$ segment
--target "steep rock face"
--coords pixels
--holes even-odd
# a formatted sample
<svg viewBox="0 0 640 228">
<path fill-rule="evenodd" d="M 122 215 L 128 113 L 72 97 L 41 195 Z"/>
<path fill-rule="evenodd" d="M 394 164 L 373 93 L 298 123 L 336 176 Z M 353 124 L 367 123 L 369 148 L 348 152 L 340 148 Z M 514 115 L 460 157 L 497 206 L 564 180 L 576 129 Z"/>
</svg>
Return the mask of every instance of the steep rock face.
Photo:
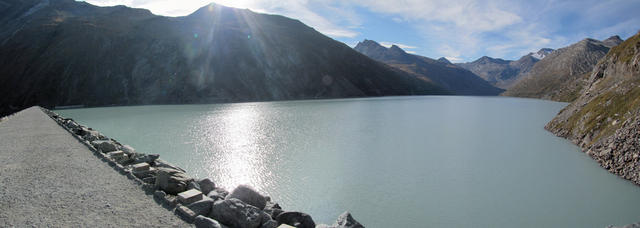
<svg viewBox="0 0 640 228">
<path fill-rule="evenodd" d="M 455 64 L 461 67 L 471 71 L 495 86 L 504 89 L 508 89 L 519 79 L 527 73 L 533 66 L 533 65 L 553 51 L 554 49 L 544 48 L 535 53 L 530 53 L 515 61 L 511 60 L 506 60 L 484 56 L 472 62 Z"/>
<path fill-rule="evenodd" d="M 449 93 L 441 87 L 375 61 L 295 20 L 276 15 L 268 15 L 211 4 L 185 17 L 165 17 L 153 15 L 149 11 L 121 6 L 99 7 L 71 0 L 53 0 L 31 1 L 3 0 L 0 6 L 0 115 L 34 105 L 51 106 L 81 104 L 90 106 L 118 104 L 191 103 L 349 97 Z"/>
<path fill-rule="evenodd" d="M 357 44 L 358 45 L 353 49 L 371 58 L 385 63 L 389 65 L 402 70 L 416 77 L 425 81 L 433 82 L 451 91 L 455 94 L 462 95 L 496 95 L 504 91 L 491 85 L 471 72 L 452 64 L 445 58 L 437 60 L 407 53 L 396 45 L 393 45 L 389 48 L 384 47 L 372 40 L 365 40 Z"/>
<path fill-rule="evenodd" d="M 613 48 L 606 55 L 594 68 L 589 75 L 584 89 L 576 100 L 561 111 L 545 128 L 561 137 L 565 137 L 581 147 L 589 155 L 610 171 L 634 182 L 640 184 L 640 45 L 640 33 L 639 33 Z"/>
<path fill-rule="evenodd" d="M 517 83 L 508 89 L 503 95 L 508 96 L 540 98 L 558 101 L 570 102 L 577 98 L 581 89 L 584 87 L 586 76 L 592 70 L 594 65 L 609 51 L 613 44 L 620 44 L 614 39 L 609 39 L 605 42 L 592 39 L 585 39 L 581 41 L 564 48 L 559 49 L 551 53 L 543 59 L 536 63 L 526 75 L 519 79 Z"/>
</svg>

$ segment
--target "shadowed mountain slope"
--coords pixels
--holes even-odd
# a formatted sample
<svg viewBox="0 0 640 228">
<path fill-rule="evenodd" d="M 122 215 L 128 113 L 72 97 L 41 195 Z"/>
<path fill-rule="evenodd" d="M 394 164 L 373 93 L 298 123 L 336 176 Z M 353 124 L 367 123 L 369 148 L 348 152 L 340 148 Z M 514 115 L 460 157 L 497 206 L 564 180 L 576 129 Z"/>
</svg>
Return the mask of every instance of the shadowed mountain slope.
<svg viewBox="0 0 640 228">
<path fill-rule="evenodd" d="M 372 60 L 341 43 L 327 37 L 298 21 L 281 16 L 264 14 L 212 4 L 204 7 L 186 17 L 164 17 L 151 14 L 148 10 L 127 8 L 123 6 L 101 7 L 71 0 L 50 0 L 34 1 L 0 0 L 0 114 L 6 114 L 32 105 L 51 106 L 80 104 L 91 106 L 111 105 L 253 101 L 400 95 L 445 94 L 449 92 L 434 84 Z"/>
</svg>

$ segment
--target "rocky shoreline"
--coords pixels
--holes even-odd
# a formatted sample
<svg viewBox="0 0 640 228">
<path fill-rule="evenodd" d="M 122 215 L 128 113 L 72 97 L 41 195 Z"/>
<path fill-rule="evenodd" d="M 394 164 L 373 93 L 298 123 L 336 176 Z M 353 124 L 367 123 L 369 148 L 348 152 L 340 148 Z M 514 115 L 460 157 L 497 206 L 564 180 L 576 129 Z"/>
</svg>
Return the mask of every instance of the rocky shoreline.
<svg viewBox="0 0 640 228">
<path fill-rule="evenodd" d="M 640 186 L 640 32 L 612 49 L 604 58 L 599 61 L 585 80 L 587 84 L 581 92 L 580 97 L 561 111 L 545 128 L 556 135 L 570 140 L 608 171 L 634 183 Z"/>
<path fill-rule="evenodd" d="M 598 162 L 600 166 L 612 173 L 632 182 L 640 187 L 640 151 L 637 150 L 640 148 L 640 116 L 635 118 L 629 119 L 623 123 L 621 128 L 615 131 L 613 135 L 609 136 L 604 139 L 592 144 L 587 140 L 579 140 L 575 138 L 569 138 L 565 132 L 555 131 L 548 127 L 546 128 L 559 137 L 567 138 L 580 147 L 585 153 Z"/>
<path fill-rule="evenodd" d="M 97 157 L 106 162 L 118 172 L 139 184 L 145 192 L 154 196 L 155 201 L 174 213 L 187 222 L 192 223 L 197 227 L 273 228 L 280 227 L 317 228 L 363 228 L 364 226 L 355 220 L 349 212 L 345 212 L 339 216 L 336 222 L 331 225 L 320 224 L 316 225 L 311 216 L 303 212 L 289 211 L 283 210 L 278 203 L 272 202 L 270 197 L 262 195 L 249 186 L 241 185 L 229 192 L 223 188 L 216 186 L 214 181 L 209 178 L 197 179 L 192 178 L 181 168 L 160 159 L 158 154 L 147 154 L 136 152 L 134 148 L 107 137 L 93 129 L 79 124 L 72 119 L 63 117 L 43 107 L 42 110 L 83 144 L 89 148 Z"/>
</svg>

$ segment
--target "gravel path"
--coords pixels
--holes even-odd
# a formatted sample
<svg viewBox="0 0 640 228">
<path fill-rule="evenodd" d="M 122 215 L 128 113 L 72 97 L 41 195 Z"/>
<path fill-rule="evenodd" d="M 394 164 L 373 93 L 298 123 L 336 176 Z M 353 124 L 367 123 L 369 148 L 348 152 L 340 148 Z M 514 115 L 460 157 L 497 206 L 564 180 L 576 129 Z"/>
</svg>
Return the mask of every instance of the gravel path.
<svg viewBox="0 0 640 228">
<path fill-rule="evenodd" d="M 22 111 L 0 123 L 0 227 L 24 226 L 35 227 L 181 227 L 190 226 L 175 215 L 155 202 L 152 196 L 148 195 L 132 181 L 120 174 L 106 163 L 99 160 L 89 149 L 74 138 L 38 108 L 33 107 Z"/>
</svg>

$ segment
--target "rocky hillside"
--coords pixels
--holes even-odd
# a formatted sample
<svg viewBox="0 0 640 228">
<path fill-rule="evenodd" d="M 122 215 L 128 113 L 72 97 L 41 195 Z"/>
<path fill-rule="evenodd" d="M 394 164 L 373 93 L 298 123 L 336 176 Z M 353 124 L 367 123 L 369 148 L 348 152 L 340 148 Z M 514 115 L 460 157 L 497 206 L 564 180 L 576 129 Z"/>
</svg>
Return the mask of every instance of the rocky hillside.
<svg viewBox="0 0 640 228">
<path fill-rule="evenodd" d="M 574 100 L 578 97 L 580 90 L 584 87 L 586 74 L 590 73 L 596 63 L 608 52 L 610 48 L 622 42 L 618 36 L 615 36 L 603 41 L 591 39 L 585 39 L 579 42 L 553 52 L 535 64 L 528 73 L 524 76 L 515 84 L 506 91 L 503 95 L 508 96 L 527 97 L 547 99 L 551 100 L 569 102 Z"/>
<path fill-rule="evenodd" d="M 638 165 L 640 153 L 640 32 L 621 44 L 612 48 L 588 75 L 585 86 L 576 100 L 561 111 L 551 122 L 547 124 L 546 128 L 557 135 L 569 139 L 583 148 L 586 153 L 598 161 L 602 166 L 610 171 L 634 182 L 640 185 L 640 169 Z"/>
<path fill-rule="evenodd" d="M 446 58 L 441 58 L 437 60 L 407 53 L 396 45 L 387 48 L 371 40 L 365 40 L 356 44 L 355 50 L 371 58 L 385 63 L 389 65 L 402 70 L 416 77 L 424 80 L 433 82 L 459 95 L 499 95 L 504 90 L 494 87 L 481 78 L 469 71 L 450 63 Z"/>
<path fill-rule="evenodd" d="M 461 67 L 471 71 L 495 86 L 504 89 L 508 89 L 520 78 L 532 68 L 535 63 L 550 53 L 554 49 L 544 48 L 537 52 L 528 54 L 515 61 L 510 60 L 506 60 L 484 56 L 472 62 L 455 64 Z"/>
<path fill-rule="evenodd" d="M 256 101 L 271 100 L 449 93 L 439 86 L 373 60 L 295 20 L 280 16 L 263 14 L 211 4 L 186 17 L 165 17 L 154 15 L 147 10 L 130 8 L 122 6 L 100 7 L 72 0 L 0 0 L 0 116 L 34 105 L 49 107 L 60 105 L 83 105 L 92 106 L 118 104 L 196 103 L 234 101 Z"/>
</svg>

